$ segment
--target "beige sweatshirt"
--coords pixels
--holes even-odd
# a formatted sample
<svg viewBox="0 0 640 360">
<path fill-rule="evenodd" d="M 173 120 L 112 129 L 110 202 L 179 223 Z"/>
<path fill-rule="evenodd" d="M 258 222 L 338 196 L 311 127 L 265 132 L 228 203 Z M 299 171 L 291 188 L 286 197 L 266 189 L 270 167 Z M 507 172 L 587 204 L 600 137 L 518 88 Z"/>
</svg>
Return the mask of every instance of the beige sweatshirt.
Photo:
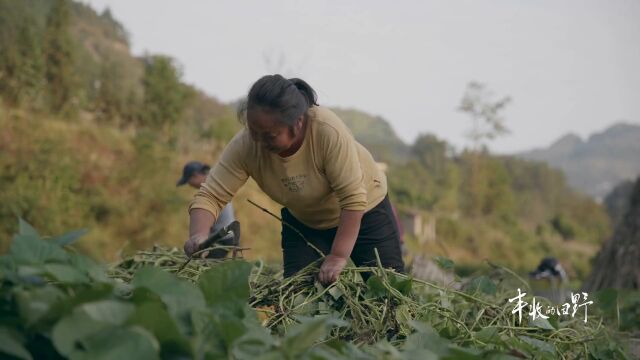
<svg viewBox="0 0 640 360">
<path fill-rule="evenodd" d="M 350 131 L 338 116 L 329 109 L 318 106 L 314 106 L 308 110 L 309 119 L 303 144 L 295 154 L 285 158 L 268 151 L 252 140 L 246 128 L 240 131 L 225 148 L 219 161 L 213 168 L 192 202 L 189 210 L 197 208 L 204 209 L 212 213 L 215 219 L 250 175 L 265 193 L 275 201 L 288 208 L 295 217 L 307 226 L 317 229 L 326 229 L 338 226 L 341 209 L 367 211 L 383 200 L 387 192 L 387 183 L 385 174 L 378 168 L 370 153 L 356 141 Z"/>
</svg>

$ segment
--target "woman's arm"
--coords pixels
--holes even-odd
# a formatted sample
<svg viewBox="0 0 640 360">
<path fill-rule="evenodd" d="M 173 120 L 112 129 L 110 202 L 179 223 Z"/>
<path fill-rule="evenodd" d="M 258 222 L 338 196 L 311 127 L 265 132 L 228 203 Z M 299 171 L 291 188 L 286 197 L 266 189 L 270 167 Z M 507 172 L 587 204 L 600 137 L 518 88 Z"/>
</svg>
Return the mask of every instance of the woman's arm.
<svg viewBox="0 0 640 360">
<path fill-rule="evenodd" d="M 209 229 L 213 226 L 215 219 L 211 212 L 199 208 L 195 208 L 190 213 L 189 239 L 184 246 L 185 255 L 190 256 L 198 250 L 199 245 L 207 239 L 209 235 Z"/>
<path fill-rule="evenodd" d="M 319 126 L 320 143 L 322 147 L 322 163 L 325 176 L 336 196 L 341 210 L 338 228 L 332 247 L 331 253 L 326 257 L 320 269 L 319 280 L 324 283 L 329 283 L 335 281 L 342 270 L 351 254 L 359 233 L 361 220 L 367 206 L 367 191 L 363 183 L 364 178 L 358 152 L 358 144 L 348 129 L 334 113 L 329 113 L 324 116 L 334 116 L 333 126 Z"/>
<path fill-rule="evenodd" d="M 336 280 L 346 264 L 355 244 L 359 231 L 362 217 L 365 211 L 343 210 L 342 209 L 338 229 L 332 246 L 331 253 L 327 255 L 320 269 L 319 276 L 319 280 L 323 283 L 332 283 Z"/>
<path fill-rule="evenodd" d="M 210 171 L 205 181 L 191 203 L 189 209 L 190 217 L 189 238 L 184 246 L 185 253 L 189 256 L 194 253 L 202 242 L 207 239 L 211 228 L 223 209 L 232 199 L 241 186 L 247 181 L 249 174 L 247 163 L 247 148 L 250 144 L 243 129 L 225 148 L 219 160 Z"/>
</svg>

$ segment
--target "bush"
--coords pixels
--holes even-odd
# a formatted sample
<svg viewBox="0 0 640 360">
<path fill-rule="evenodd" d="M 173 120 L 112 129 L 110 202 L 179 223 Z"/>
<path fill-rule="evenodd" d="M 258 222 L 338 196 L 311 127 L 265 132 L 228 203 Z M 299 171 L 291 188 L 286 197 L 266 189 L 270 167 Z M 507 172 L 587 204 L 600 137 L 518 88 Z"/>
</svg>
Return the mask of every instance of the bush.
<svg viewBox="0 0 640 360">
<path fill-rule="evenodd" d="M 558 234 L 561 235 L 564 240 L 570 240 L 575 239 L 577 233 L 576 226 L 568 219 L 562 215 L 555 215 L 550 221 L 551 225 Z"/>
</svg>

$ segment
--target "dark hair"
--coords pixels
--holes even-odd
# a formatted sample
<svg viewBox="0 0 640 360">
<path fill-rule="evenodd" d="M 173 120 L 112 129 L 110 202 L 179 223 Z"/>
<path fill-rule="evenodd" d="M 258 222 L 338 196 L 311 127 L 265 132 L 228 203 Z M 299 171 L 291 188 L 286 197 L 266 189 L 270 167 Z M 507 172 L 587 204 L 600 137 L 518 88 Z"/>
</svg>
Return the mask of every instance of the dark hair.
<svg viewBox="0 0 640 360">
<path fill-rule="evenodd" d="M 198 172 L 201 174 L 207 175 L 208 174 L 210 170 L 210 166 L 206 165 L 203 165 L 201 169 Z"/>
<path fill-rule="evenodd" d="M 267 108 L 280 114 L 280 121 L 290 126 L 313 105 L 317 105 L 317 95 L 311 86 L 303 80 L 298 78 L 287 79 L 278 74 L 264 76 L 254 83 L 249 92 L 246 102 L 240 104 L 238 111 L 238 116 L 242 121 L 246 111 L 259 107 Z"/>
</svg>

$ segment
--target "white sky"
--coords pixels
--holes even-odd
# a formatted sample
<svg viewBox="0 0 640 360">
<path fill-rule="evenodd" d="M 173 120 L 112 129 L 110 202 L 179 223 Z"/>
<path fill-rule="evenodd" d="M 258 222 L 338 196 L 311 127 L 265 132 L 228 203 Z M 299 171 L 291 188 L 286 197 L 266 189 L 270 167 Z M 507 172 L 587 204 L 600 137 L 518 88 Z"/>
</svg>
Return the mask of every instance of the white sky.
<svg viewBox="0 0 640 360">
<path fill-rule="evenodd" d="M 546 145 L 569 131 L 585 136 L 621 120 L 640 124 L 640 0 L 516 1 L 485 0 L 399 1 L 280 1 L 130 0 L 82 0 L 100 11 L 108 6 L 116 19 L 122 22 L 131 35 L 132 51 L 137 55 L 147 52 L 167 54 L 177 59 L 184 69 L 184 79 L 223 101 L 235 100 L 246 93 L 253 82 L 266 73 L 277 72 L 306 79 L 318 91 L 320 104 L 353 107 L 387 119 L 402 139 L 410 143 L 420 132 L 431 132 L 451 142 L 459 149 L 466 143 L 464 136 L 471 121 L 455 110 L 467 84 L 471 79 L 483 82 L 498 95 L 510 95 L 514 100 L 506 112 L 507 124 L 513 134 L 492 143 L 491 149 L 497 152 L 513 152 Z"/>
</svg>

